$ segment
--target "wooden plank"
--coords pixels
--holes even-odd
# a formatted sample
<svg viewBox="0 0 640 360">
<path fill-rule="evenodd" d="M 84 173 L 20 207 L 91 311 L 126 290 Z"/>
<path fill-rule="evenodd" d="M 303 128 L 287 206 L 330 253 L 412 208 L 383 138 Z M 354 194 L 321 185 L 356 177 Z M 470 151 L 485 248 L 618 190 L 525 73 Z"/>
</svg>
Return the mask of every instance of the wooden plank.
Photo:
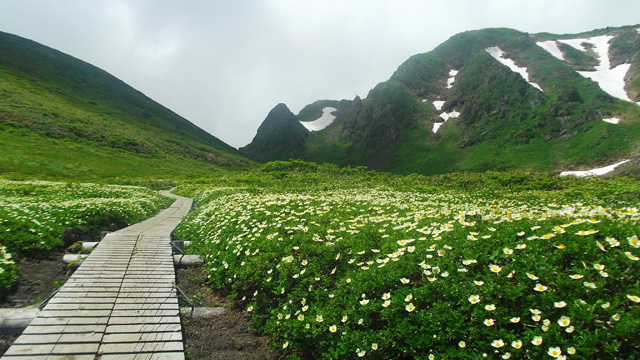
<svg viewBox="0 0 640 360">
<path fill-rule="evenodd" d="M 111 309 L 93 309 L 91 310 L 53 310 L 43 311 L 38 314 L 38 318 L 60 318 L 83 317 L 94 317 L 92 318 L 101 317 L 110 317 L 112 312 Z"/>
<path fill-rule="evenodd" d="M 56 311 L 65 310 L 112 310 L 115 304 L 113 303 L 91 303 L 87 304 L 75 303 L 50 303 L 43 309 L 46 311 L 52 310 Z"/>
<path fill-rule="evenodd" d="M 105 334 L 116 333 L 136 333 L 145 332 L 149 333 L 156 332 L 162 332 L 181 331 L 181 325 L 178 323 L 167 323 L 165 324 L 134 324 L 112 325 L 108 325 L 105 331 Z"/>
<path fill-rule="evenodd" d="M 115 303 L 116 304 L 153 304 L 174 303 L 178 303 L 177 297 L 173 296 L 174 297 L 158 298 L 118 298 Z"/>
<path fill-rule="evenodd" d="M 23 334 L 43 334 L 76 333 L 103 333 L 107 328 L 106 324 L 81 325 L 55 325 L 57 326 L 46 325 L 40 326 L 32 324 L 24 330 Z"/>
<path fill-rule="evenodd" d="M 66 304 L 70 303 L 75 304 L 92 304 L 107 303 L 111 304 L 115 303 L 117 298 L 116 296 L 106 297 L 83 297 L 71 296 L 59 297 L 57 296 L 49 301 L 49 304 Z"/>
<path fill-rule="evenodd" d="M 179 310 L 179 306 L 178 301 L 174 303 L 163 303 L 141 304 L 136 303 L 124 304 L 116 304 L 113 308 L 114 311 L 119 310 L 145 310 L 149 309 L 168 310 L 175 309 Z"/>
<path fill-rule="evenodd" d="M 100 357 L 100 360 L 184 360 L 185 358 L 184 352 L 173 352 L 151 353 L 139 353 L 117 354 L 105 354 Z"/>
<path fill-rule="evenodd" d="M 137 342 L 178 341 L 182 341 L 182 333 L 178 331 L 174 331 L 172 332 L 156 332 L 134 333 L 122 333 L 106 334 L 103 339 L 103 343 L 116 343 Z"/>
<path fill-rule="evenodd" d="M 95 354 L 75 354 L 71 357 L 68 355 L 51 355 L 49 354 L 45 355 L 41 355 L 29 354 L 28 358 L 24 356 L 20 355 L 5 355 L 1 359 L 16 360 L 50 360 L 95 360 L 96 356 Z M 166 358 L 168 360 L 171 358 Z"/>
<path fill-rule="evenodd" d="M 151 317 L 163 316 L 161 317 L 170 316 L 179 316 L 179 309 L 156 309 L 136 309 L 116 310 L 114 309 L 111 313 L 112 318 L 115 317 L 139 317 L 143 316 L 146 317 L 153 316 Z"/>
<path fill-rule="evenodd" d="M 103 343 L 100 347 L 99 352 L 102 354 L 139 353 L 152 352 L 166 352 L 183 351 L 184 347 L 182 341 L 159 341 L 157 342 L 148 342 L 126 343 Z"/>
<path fill-rule="evenodd" d="M 47 334 L 28 334 L 21 336 L 16 340 L 15 344 L 44 344 L 67 343 L 84 343 L 89 342 L 94 343 L 102 341 L 103 332 L 90 332 L 88 333 L 64 334 L 65 333 Z"/>
<path fill-rule="evenodd" d="M 58 344 L 16 344 L 10 347 L 5 354 L 10 355 L 23 355 L 40 354 L 47 355 L 45 354 L 60 355 L 83 354 L 96 354 L 101 343 L 95 343 Z"/>
<path fill-rule="evenodd" d="M 109 319 L 108 317 L 82 317 L 60 318 L 55 318 L 37 317 L 32 321 L 31 325 L 98 325 L 107 324 Z"/>
<path fill-rule="evenodd" d="M 108 325 L 120 325 L 153 324 L 180 324 L 180 319 L 178 315 L 174 316 L 137 316 L 117 317 L 113 317 L 109 318 Z"/>
</svg>

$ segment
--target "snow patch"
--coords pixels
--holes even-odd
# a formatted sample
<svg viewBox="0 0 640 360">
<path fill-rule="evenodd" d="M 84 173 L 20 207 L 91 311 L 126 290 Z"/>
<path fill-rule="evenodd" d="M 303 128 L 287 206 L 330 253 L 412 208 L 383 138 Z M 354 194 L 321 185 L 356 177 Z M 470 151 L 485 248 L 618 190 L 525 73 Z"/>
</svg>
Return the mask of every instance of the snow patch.
<svg viewBox="0 0 640 360">
<path fill-rule="evenodd" d="M 619 118 L 609 118 L 607 119 L 601 119 L 605 122 L 613 124 L 619 124 L 620 120 Z"/>
<path fill-rule="evenodd" d="M 553 56 L 560 60 L 564 60 L 563 54 L 561 50 L 559 48 L 555 40 L 548 40 L 550 41 L 539 42 L 535 43 L 539 46 L 550 53 Z"/>
<path fill-rule="evenodd" d="M 614 170 L 618 166 L 627 162 L 631 160 L 626 160 L 612 165 L 585 171 L 569 171 L 561 172 L 560 176 L 565 176 L 570 175 L 578 177 L 585 177 L 598 176 L 606 174 Z"/>
<path fill-rule="evenodd" d="M 442 110 L 443 104 L 444 106 L 445 101 L 433 101 L 432 103 L 436 109 L 437 111 Z"/>
<path fill-rule="evenodd" d="M 503 58 L 504 53 L 499 47 L 495 46 L 496 47 L 490 47 L 485 49 L 492 57 L 504 65 L 508 67 L 513 71 L 517 73 L 531 85 L 537 89 L 543 91 L 541 87 L 536 83 L 529 81 L 529 75 L 526 67 L 518 67 L 513 60 L 507 58 Z"/>
<path fill-rule="evenodd" d="M 445 122 L 449 119 L 454 118 L 458 118 L 460 115 L 460 113 L 456 111 L 454 111 L 447 113 L 448 112 L 444 112 L 439 115 Z"/>
<path fill-rule="evenodd" d="M 304 126 L 310 131 L 318 131 L 322 130 L 332 124 L 336 117 L 333 113 L 338 109 L 331 107 L 323 107 L 323 113 L 321 117 L 315 120 L 311 121 L 301 121 L 300 123 Z"/>
<path fill-rule="evenodd" d="M 455 83 L 455 77 L 458 73 L 458 71 L 456 70 L 451 69 L 449 73 L 449 77 L 450 76 L 447 80 L 447 89 L 451 89 L 453 86 L 454 81 Z"/>
<path fill-rule="evenodd" d="M 602 90 L 615 97 L 627 101 L 632 102 L 624 89 L 625 83 L 624 79 L 631 65 L 629 64 L 621 64 L 614 68 L 610 68 L 609 51 L 609 41 L 614 37 L 606 35 L 604 36 L 599 36 L 588 39 L 577 39 L 584 43 L 588 43 L 594 45 L 594 51 L 598 56 L 600 61 L 599 65 L 595 67 L 595 71 L 578 71 L 579 74 L 598 83 Z"/>
<path fill-rule="evenodd" d="M 433 125 L 433 130 L 432 128 L 433 133 L 437 133 L 438 129 L 448 120 L 454 118 L 458 118 L 460 115 L 460 113 L 456 111 L 451 111 L 453 112 L 444 112 L 439 115 L 444 121 L 445 122 L 441 122 L 435 123 Z"/>
</svg>

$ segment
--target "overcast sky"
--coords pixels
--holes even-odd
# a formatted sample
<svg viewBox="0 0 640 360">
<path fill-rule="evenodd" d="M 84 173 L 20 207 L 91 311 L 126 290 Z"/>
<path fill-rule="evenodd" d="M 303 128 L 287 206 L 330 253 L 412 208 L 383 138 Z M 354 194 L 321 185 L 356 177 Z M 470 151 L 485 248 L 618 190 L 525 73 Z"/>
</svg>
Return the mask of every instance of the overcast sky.
<svg viewBox="0 0 640 360">
<path fill-rule="evenodd" d="M 286 103 L 295 114 L 305 105 L 319 99 L 352 99 L 357 95 L 364 97 L 376 84 L 389 78 L 399 65 L 411 55 L 429 51 L 456 33 L 488 27 L 508 27 L 527 32 L 574 33 L 612 26 L 640 24 L 640 1 L 636 0 L 381 0 L 267 0 L 263 1 L 221 0 L 89 0 L 0 0 L 0 30 L 31 39 L 100 67 L 234 147 L 244 146 L 253 138 L 260 123 L 277 103 Z"/>
</svg>

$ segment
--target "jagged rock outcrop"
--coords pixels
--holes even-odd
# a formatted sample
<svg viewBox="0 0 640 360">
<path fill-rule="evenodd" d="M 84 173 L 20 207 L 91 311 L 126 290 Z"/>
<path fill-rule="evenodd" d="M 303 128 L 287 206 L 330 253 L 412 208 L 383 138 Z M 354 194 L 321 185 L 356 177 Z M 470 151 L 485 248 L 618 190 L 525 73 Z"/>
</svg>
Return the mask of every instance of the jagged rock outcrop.
<svg viewBox="0 0 640 360">
<path fill-rule="evenodd" d="M 250 144 L 239 149 L 244 154 L 250 158 L 258 161 L 285 160 L 296 156 L 299 152 L 309 132 L 296 118 L 285 104 L 281 103 L 273 108 L 258 129 L 256 135 Z"/>
</svg>

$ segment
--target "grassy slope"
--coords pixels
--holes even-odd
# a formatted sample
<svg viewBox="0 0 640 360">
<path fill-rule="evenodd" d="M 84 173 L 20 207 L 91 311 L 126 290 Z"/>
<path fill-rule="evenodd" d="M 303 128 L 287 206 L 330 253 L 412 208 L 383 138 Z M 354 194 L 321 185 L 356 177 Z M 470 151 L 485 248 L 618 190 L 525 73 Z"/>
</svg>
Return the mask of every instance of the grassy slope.
<svg viewBox="0 0 640 360">
<path fill-rule="evenodd" d="M 592 82 L 584 78 L 534 44 L 533 40 L 525 34 L 505 29 L 494 29 L 487 31 L 465 33 L 456 36 L 431 53 L 416 55 L 399 68 L 394 77 L 401 80 L 419 97 L 434 95 L 431 83 L 423 84 L 414 80 L 427 74 L 444 79 L 442 65 L 433 59 L 435 53 L 452 67 L 462 67 L 447 101 L 463 113 L 462 118 L 450 122 L 435 134 L 419 129 L 410 133 L 396 152 L 388 170 L 401 173 L 416 172 L 428 174 L 461 171 L 505 170 L 515 168 L 542 171 L 561 169 L 567 167 L 601 164 L 637 154 L 638 150 L 634 145 L 640 137 L 640 108 L 632 104 L 612 98 Z M 539 93 L 510 71 L 490 58 L 482 49 L 496 43 L 519 63 L 532 64 L 528 68 L 532 78 L 545 85 L 545 93 Z M 618 126 L 601 122 L 602 117 L 621 116 L 625 121 Z M 584 59 L 578 59 L 583 63 L 590 64 Z M 466 61 L 465 57 L 471 57 L 473 61 Z"/>
<path fill-rule="evenodd" d="M 28 40 L 2 33 L 0 39 L 0 101 L 0 168 L 2 174 L 86 178 L 109 176 L 145 177 L 177 175 L 186 172 L 200 173 L 221 168 L 241 168 L 252 164 L 234 149 L 105 72 L 86 63 Z"/>
</svg>

